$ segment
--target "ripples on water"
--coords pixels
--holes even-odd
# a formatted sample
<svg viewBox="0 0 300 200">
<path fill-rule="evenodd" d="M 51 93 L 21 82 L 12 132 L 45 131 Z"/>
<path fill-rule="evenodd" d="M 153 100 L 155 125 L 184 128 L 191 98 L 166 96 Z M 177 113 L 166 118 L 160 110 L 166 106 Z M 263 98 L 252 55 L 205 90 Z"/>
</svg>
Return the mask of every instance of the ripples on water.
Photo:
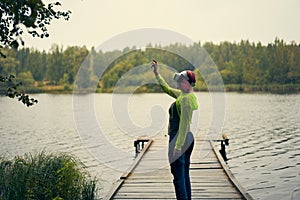
<svg viewBox="0 0 300 200">
<path fill-rule="evenodd" d="M 228 131 L 231 137 L 231 144 L 228 152 L 230 159 L 228 162 L 231 169 L 238 178 L 244 187 L 257 199 L 289 199 L 293 198 L 300 199 L 298 190 L 300 185 L 300 102 L 300 95 L 259 95 L 237 94 L 227 94 L 227 112 L 225 130 Z"/>
<path fill-rule="evenodd" d="M 224 130 L 230 137 L 230 145 L 227 149 L 229 167 L 241 183 L 251 194 L 256 199 L 300 199 L 300 95 L 241 94 L 229 93 L 226 96 L 226 114 Z M 18 102 L 4 97 L 0 97 L 0 154 L 6 154 L 6 156 L 22 155 L 26 152 L 36 152 L 41 150 L 69 152 L 80 158 L 87 166 L 93 175 L 98 175 L 101 181 L 103 195 L 109 189 L 111 185 L 123 172 L 103 164 L 100 159 L 93 157 L 85 147 L 80 134 L 77 133 L 73 117 L 72 102 L 72 95 L 59 95 L 39 94 L 34 96 L 40 101 L 37 105 L 30 108 L 26 108 Z M 163 94 L 150 94 L 134 95 L 128 103 L 130 118 L 136 126 L 131 125 L 129 131 L 118 122 L 118 117 L 113 115 L 122 115 L 122 113 L 112 113 L 112 94 L 95 94 L 95 114 L 102 130 L 107 140 L 126 154 L 127 166 L 133 160 L 134 154 L 133 141 L 137 136 L 136 132 L 143 132 L 139 127 L 149 127 L 149 135 L 163 140 L 167 130 L 167 109 L 173 100 Z M 211 118 L 212 105 L 209 93 L 197 93 L 200 106 L 200 120 L 198 129 L 200 133 L 204 133 L 208 130 Z M 126 164 L 114 159 L 116 152 L 104 152 L 102 154 L 110 158 L 110 166 Z M 157 121 L 153 117 L 163 114 Z M 151 124 L 159 128 L 152 128 Z M 98 148 L 96 144 L 93 148 Z"/>
</svg>

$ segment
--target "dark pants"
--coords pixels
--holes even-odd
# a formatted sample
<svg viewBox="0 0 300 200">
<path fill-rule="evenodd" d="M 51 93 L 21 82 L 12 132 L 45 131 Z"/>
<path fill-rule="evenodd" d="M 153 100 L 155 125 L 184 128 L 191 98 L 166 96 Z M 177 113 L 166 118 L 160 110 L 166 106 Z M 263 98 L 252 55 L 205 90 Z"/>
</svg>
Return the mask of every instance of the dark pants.
<svg viewBox="0 0 300 200">
<path fill-rule="evenodd" d="M 186 139 L 185 144 L 182 150 L 182 154 L 178 157 L 174 158 L 173 154 L 174 146 L 176 142 L 176 136 L 174 135 L 170 135 L 169 146 L 169 159 L 171 168 L 171 172 L 173 176 L 174 177 L 173 182 L 175 189 L 176 194 L 176 198 L 182 200 L 190 200 L 191 198 L 191 187 L 189 171 L 191 154 L 193 150 L 194 144 L 194 140 L 193 135 L 190 131 L 187 135 Z"/>
</svg>

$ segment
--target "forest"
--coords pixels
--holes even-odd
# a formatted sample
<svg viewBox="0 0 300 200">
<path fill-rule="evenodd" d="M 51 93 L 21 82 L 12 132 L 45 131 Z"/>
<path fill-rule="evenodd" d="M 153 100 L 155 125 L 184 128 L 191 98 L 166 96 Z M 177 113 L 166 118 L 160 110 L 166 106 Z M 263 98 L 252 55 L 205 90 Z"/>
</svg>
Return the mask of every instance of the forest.
<svg viewBox="0 0 300 200">
<path fill-rule="evenodd" d="M 100 51 L 96 51 L 95 48 L 88 49 L 84 46 L 71 46 L 64 48 L 58 45 L 54 44 L 49 51 L 40 51 L 35 49 L 25 48 L 20 49 L 4 48 L 1 50 L 6 57 L 0 57 L 0 75 L 7 75 L 11 74 L 16 77 L 14 81 L 22 83 L 22 88 L 30 93 L 51 92 L 61 93 L 72 92 L 75 85 L 83 89 L 92 87 L 94 92 L 113 92 L 119 80 L 128 72 L 139 66 L 149 65 L 152 59 L 156 59 L 162 66 L 169 66 L 178 71 L 186 69 L 198 71 L 199 76 L 195 87 L 195 91 L 208 91 L 208 85 L 217 85 L 224 82 L 226 91 L 255 92 L 295 93 L 300 91 L 300 44 L 293 42 L 287 43 L 281 39 L 275 38 L 274 42 L 264 45 L 260 43 L 252 43 L 247 40 L 242 40 L 239 42 L 223 42 L 216 44 L 209 42 L 202 44 L 199 42 L 188 46 L 181 44 L 173 44 L 166 46 L 148 44 L 144 50 L 133 47 L 127 47 L 122 50 L 117 50 L 106 52 Z M 129 87 L 136 88 L 135 92 L 160 92 L 160 88 L 154 83 L 144 84 L 145 79 L 153 79 L 153 75 L 149 66 L 144 71 L 136 74 L 123 83 Z M 1 93 L 5 93 L 8 84 L 14 83 L 0 83 Z M 218 80 L 218 72 L 222 76 L 222 81 Z M 209 57 L 210 62 L 208 62 L 203 52 Z M 199 63 L 199 66 L 194 66 L 194 63 Z"/>
</svg>

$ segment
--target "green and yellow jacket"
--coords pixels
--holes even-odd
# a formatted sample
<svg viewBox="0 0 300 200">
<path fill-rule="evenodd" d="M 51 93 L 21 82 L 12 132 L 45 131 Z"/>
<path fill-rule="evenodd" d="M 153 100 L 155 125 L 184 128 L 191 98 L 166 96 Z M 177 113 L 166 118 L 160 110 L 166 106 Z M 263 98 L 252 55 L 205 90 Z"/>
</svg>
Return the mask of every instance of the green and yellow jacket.
<svg viewBox="0 0 300 200">
<path fill-rule="evenodd" d="M 169 110 L 170 117 L 169 120 L 169 124 L 168 133 L 169 135 L 178 133 L 177 139 L 175 145 L 175 149 L 180 150 L 181 150 L 185 142 L 186 136 L 190 128 L 190 123 L 191 125 L 193 111 L 198 109 L 198 105 L 196 96 L 192 93 L 182 93 L 181 90 L 176 89 L 169 86 L 162 76 L 158 74 L 156 77 L 160 85 L 164 91 L 165 92 L 172 97 L 176 99 L 176 100 L 171 106 Z M 174 107 L 175 107 L 176 105 L 176 109 L 174 113 Z"/>
</svg>

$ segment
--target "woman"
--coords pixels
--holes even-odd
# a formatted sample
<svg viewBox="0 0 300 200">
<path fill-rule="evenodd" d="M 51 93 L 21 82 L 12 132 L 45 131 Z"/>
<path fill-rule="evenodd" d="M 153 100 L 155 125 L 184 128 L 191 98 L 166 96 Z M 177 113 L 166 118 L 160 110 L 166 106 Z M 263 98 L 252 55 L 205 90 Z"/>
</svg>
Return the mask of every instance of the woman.
<svg viewBox="0 0 300 200">
<path fill-rule="evenodd" d="M 169 95 L 176 99 L 174 103 L 170 106 L 169 111 L 169 125 L 168 129 L 169 139 L 169 159 L 171 170 L 173 177 L 173 182 L 175 189 L 177 199 L 191 199 L 191 188 L 189 172 L 190 162 L 190 158 L 193 148 L 194 144 L 194 140 L 193 135 L 190 131 L 190 126 L 192 119 L 192 114 L 194 110 L 198 109 L 197 99 L 193 93 L 193 86 L 195 85 L 196 79 L 195 74 L 191 71 L 187 70 L 180 73 L 175 73 L 174 79 L 177 83 L 177 89 L 171 88 L 166 82 L 163 78 L 158 72 L 157 66 L 157 62 L 153 60 L 151 64 L 154 73 L 159 83 L 164 91 Z"/>
</svg>

